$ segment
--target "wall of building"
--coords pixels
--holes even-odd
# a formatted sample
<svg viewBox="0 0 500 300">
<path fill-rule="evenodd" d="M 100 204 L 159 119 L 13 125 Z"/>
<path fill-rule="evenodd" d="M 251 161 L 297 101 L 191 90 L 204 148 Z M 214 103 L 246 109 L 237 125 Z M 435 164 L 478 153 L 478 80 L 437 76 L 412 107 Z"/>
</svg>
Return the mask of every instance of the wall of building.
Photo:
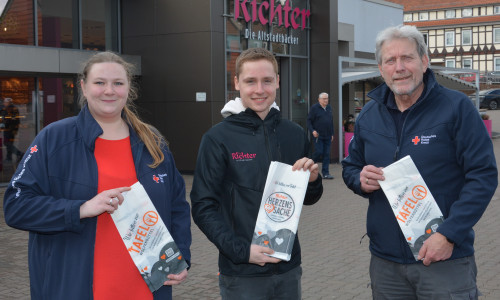
<svg viewBox="0 0 500 300">
<path fill-rule="evenodd" d="M 186 1 L 148 0 L 139 1 L 131 0 L 123 0 L 122 5 L 122 51 L 126 54 L 140 55 L 142 59 L 142 71 L 140 97 L 138 103 L 144 119 L 156 126 L 169 142 L 180 171 L 190 171 L 194 170 L 198 147 L 203 133 L 220 120 L 220 110 L 224 103 L 224 62 L 223 1 L 190 0 Z M 206 93 L 206 102 L 197 102 L 195 95 L 200 92 Z"/>
<path fill-rule="evenodd" d="M 387 27 L 391 26 L 395 26 L 403 23 L 403 6 L 383 0 L 338 0 L 338 21 L 344 23 L 354 25 L 354 47 L 355 51 L 369 53 L 374 53 L 375 38 L 378 32 Z"/>
</svg>

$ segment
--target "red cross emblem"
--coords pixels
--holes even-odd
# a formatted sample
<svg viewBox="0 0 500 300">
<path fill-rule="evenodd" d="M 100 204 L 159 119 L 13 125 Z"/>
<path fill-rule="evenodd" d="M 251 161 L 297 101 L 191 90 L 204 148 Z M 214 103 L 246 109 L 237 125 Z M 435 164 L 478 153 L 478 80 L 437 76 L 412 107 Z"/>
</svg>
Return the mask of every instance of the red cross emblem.
<svg viewBox="0 0 500 300">
<path fill-rule="evenodd" d="M 417 145 L 420 141 L 419 137 L 417 136 L 416 135 L 414 139 L 412 139 L 412 142 L 415 144 L 413 145 Z"/>
<path fill-rule="evenodd" d="M 153 175 L 153 180 L 157 183 L 159 183 L 160 178 L 155 175 Z"/>
<path fill-rule="evenodd" d="M 30 148 L 30 153 L 33 153 L 38 151 L 37 146 L 37 145 L 34 146 Z"/>
</svg>

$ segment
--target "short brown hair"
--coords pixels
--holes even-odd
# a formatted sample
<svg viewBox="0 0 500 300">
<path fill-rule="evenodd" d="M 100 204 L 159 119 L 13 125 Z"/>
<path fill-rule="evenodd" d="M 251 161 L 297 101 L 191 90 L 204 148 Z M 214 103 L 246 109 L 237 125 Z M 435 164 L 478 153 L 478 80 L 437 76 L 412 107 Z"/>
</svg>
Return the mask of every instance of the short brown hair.
<svg viewBox="0 0 500 300">
<path fill-rule="evenodd" d="M 255 61 L 263 59 L 268 61 L 272 63 L 275 73 L 278 74 L 278 65 L 276 59 L 273 54 L 269 51 L 263 48 L 251 48 L 244 51 L 240 54 L 236 60 L 235 67 L 235 77 L 239 78 L 243 64 L 250 61 Z"/>
</svg>

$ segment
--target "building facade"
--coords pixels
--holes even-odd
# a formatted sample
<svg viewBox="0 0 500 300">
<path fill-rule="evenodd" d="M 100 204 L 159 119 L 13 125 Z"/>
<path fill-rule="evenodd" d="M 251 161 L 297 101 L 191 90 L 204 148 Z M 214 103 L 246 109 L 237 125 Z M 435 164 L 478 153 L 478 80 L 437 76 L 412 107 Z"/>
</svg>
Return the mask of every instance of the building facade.
<svg viewBox="0 0 500 300">
<path fill-rule="evenodd" d="M 323 0 L 223 0 L 217 1 L 195 0 L 183 1 L 161 0 L 0 0 L 0 98 L 11 98 L 18 111 L 19 127 L 13 144 L 23 153 L 37 133 L 49 123 L 79 113 L 77 75 L 82 63 L 96 51 L 111 50 L 122 54 L 129 61 L 135 64 L 140 95 L 137 104 L 143 119 L 157 127 L 168 140 L 179 169 L 188 172 L 194 170 L 199 143 L 204 132 L 221 120 L 220 111 L 227 101 L 237 96 L 234 86 L 234 61 L 240 52 L 250 47 L 264 47 L 273 52 L 279 62 L 280 86 L 277 100 L 284 117 L 305 127 L 309 106 L 315 103 L 318 94 L 325 91 L 334 96 L 338 92 L 338 60 L 337 1 Z M 0 182 L 9 182 L 19 158 L 14 155 L 11 160 L 7 159 L 5 143 L 2 143 Z"/>
<path fill-rule="evenodd" d="M 488 0 L 474 0 L 470 1 L 462 0 L 447 2 L 424 0 L 420 1 L 390 0 L 404 6 L 404 24 L 414 25 L 423 33 L 429 48 L 431 65 L 453 68 L 473 69 L 481 71 L 480 81 L 486 84 L 500 82 L 500 76 L 496 78 L 494 71 L 500 71 L 500 2 Z M 458 78 L 468 81 L 475 81 L 475 74 L 457 74 Z"/>
</svg>

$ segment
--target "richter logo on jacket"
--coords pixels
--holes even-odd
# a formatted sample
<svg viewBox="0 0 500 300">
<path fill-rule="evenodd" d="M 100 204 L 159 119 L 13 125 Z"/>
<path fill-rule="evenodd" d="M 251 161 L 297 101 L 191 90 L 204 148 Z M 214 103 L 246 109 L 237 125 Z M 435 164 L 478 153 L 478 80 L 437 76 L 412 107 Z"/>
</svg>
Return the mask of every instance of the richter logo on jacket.
<svg viewBox="0 0 500 300">
<path fill-rule="evenodd" d="M 231 154 L 233 160 L 242 161 L 249 161 L 253 160 L 256 156 L 256 154 L 245 153 L 241 152 L 236 152 Z"/>
<path fill-rule="evenodd" d="M 423 135 L 419 137 L 420 136 L 416 136 L 410 141 L 412 141 L 414 145 L 418 145 L 419 143 L 423 145 L 426 144 L 430 144 L 430 140 L 437 137 L 436 135 L 432 134 L 430 135 Z"/>
</svg>

